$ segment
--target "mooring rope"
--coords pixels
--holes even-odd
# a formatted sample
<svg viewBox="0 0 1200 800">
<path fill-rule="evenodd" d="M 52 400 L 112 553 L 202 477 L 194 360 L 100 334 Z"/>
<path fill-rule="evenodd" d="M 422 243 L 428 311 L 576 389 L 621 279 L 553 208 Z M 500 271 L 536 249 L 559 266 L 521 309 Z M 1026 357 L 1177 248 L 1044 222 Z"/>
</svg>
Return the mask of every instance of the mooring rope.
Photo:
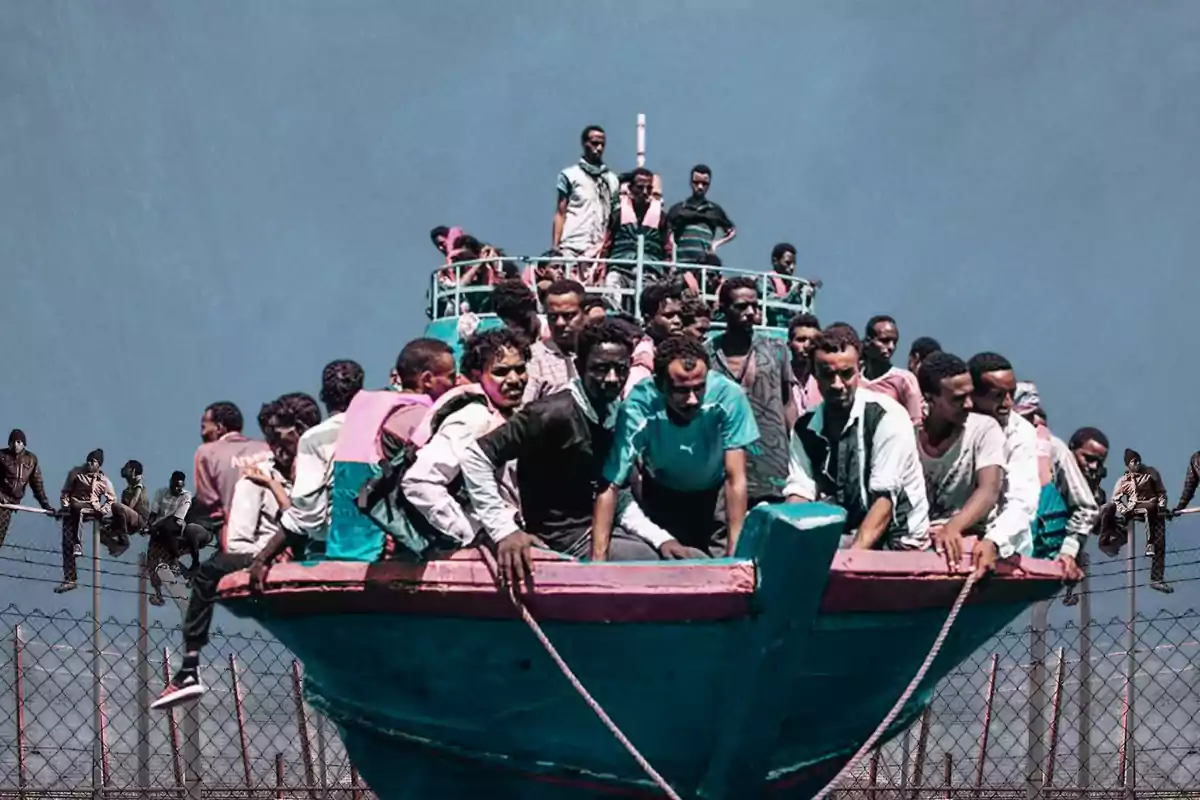
<svg viewBox="0 0 1200 800">
<path fill-rule="evenodd" d="M 671 800 L 683 800 L 653 767 L 590 694 L 557 651 L 533 616 L 513 591 L 513 587 L 502 582 L 494 556 L 486 547 L 480 547 L 479 551 L 493 577 L 514 604 L 524 622 L 528 625 L 545 650 L 574 688 L 600 720 L 634 759 L 642 769 Z"/>
</svg>

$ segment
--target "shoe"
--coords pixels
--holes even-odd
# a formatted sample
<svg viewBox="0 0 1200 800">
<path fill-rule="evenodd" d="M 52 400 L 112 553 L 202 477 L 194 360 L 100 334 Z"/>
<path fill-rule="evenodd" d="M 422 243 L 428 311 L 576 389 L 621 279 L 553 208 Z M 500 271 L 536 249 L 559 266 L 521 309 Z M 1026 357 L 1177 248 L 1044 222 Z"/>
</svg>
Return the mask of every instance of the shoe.
<svg viewBox="0 0 1200 800">
<path fill-rule="evenodd" d="M 199 697 L 205 693 L 206 689 L 200 681 L 197 670 L 189 669 L 180 669 L 175 675 L 159 697 L 159 698 L 150 704 L 150 710 L 163 710 L 171 708 L 190 699 Z"/>
<path fill-rule="evenodd" d="M 82 545 L 78 543 L 74 545 L 73 552 L 75 557 L 79 557 L 83 556 L 83 550 Z"/>
<path fill-rule="evenodd" d="M 64 581 L 54 588 L 53 591 L 58 594 L 68 592 L 77 588 L 77 582 L 73 581 Z"/>
<path fill-rule="evenodd" d="M 1076 594 L 1071 594 L 1064 596 L 1062 601 L 1063 605 L 1069 607 L 1073 607 L 1079 603 L 1079 596 Z"/>
<path fill-rule="evenodd" d="M 153 596 L 148 599 L 149 604 L 157 607 L 161 607 L 165 605 L 165 601 L 163 597 Z"/>
<path fill-rule="evenodd" d="M 1168 594 L 1173 593 L 1174 589 L 1164 581 L 1152 581 L 1150 584 L 1150 588 L 1163 593 Z"/>
<path fill-rule="evenodd" d="M 1145 551 L 1145 557 L 1153 557 L 1154 551 L 1153 545 L 1147 544 Z"/>
</svg>

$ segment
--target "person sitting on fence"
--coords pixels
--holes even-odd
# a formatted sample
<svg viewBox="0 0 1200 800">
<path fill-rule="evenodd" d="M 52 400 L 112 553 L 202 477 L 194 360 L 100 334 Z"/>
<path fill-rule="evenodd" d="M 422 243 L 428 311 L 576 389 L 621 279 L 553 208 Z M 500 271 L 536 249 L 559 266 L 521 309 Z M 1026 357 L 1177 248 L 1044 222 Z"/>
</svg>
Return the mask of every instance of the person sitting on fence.
<svg viewBox="0 0 1200 800">
<path fill-rule="evenodd" d="M 466 448 L 462 468 L 468 494 L 490 539 L 497 544 L 497 556 L 503 579 L 515 586 L 526 580 L 532 564 L 531 547 L 539 546 L 583 558 L 593 554 L 592 525 L 593 504 L 601 466 L 611 447 L 613 417 L 629 365 L 631 344 L 622 327 L 609 319 L 586 326 L 580 333 L 576 356 L 578 377 L 566 389 L 529 404 L 504 424 Z M 619 560 L 652 560 L 679 552 L 679 546 L 663 531 L 649 522 L 626 493 L 618 519 L 621 527 L 601 556 Z M 521 505 L 519 518 L 497 488 L 496 470 L 515 462 Z"/>
<path fill-rule="evenodd" d="M 641 482 L 640 503 L 649 518 L 681 543 L 718 557 L 733 553 L 747 512 L 746 450 L 760 439 L 751 405 L 740 386 L 712 368 L 705 345 L 680 334 L 661 343 L 656 350 L 654 379 L 640 382 L 619 407 L 612 447 L 604 466 L 595 508 L 593 553 L 608 543 L 621 488 L 629 485 L 639 467 Z M 724 513 L 718 517 L 718 497 L 724 491 Z"/>
<path fill-rule="evenodd" d="M 333 483 L 333 461 L 336 442 L 345 420 L 346 410 L 364 383 L 364 369 L 354 360 L 336 360 L 323 367 L 320 397 L 326 408 L 328 416 L 323 422 L 306 427 L 298 443 L 295 474 L 289 500 L 284 506 L 279 519 L 281 529 L 295 539 L 306 543 L 305 552 L 310 555 L 324 554 L 330 523 L 331 495 Z"/>
<path fill-rule="evenodd" d="M 788 322 L 788 342 L 791 353 L 791 367 L 794 379 L 791 385 L 796 412 L 799 417 L 814 409 L 822 400 L 818 384 L 814 376 L 812 358 L 815 341 L 822 334 L 818 317 L 809 313 L 803 312 L 795 315 Z"/>
<path fill-rule="evenodd" d="M 1074 432 L 1068 442 L 1068 449 L 1091 491 L 1097 509 L 1101 509 L 1107 504 L 1107 496 L 1101 484 L 1108 474 L 1105 465 L 1109 450 L 1109 441 L 1103 432 L 1093 427 L 1083 427 Z M 1080 602 L 1075 591 L 1077 584 L 1069 583 L 1063 601 L 1064 605 L 1072 606 Z M 1084 548 L 1085 542 L 1080 542 L 1080 551 L 1077 556 L 1078 565 L 1082 571 L 1087 569 L 1088 554 Z M 1094 519 L 1091 531 L 1099 540 L 1101 529 L 1099 512 Z"/>
<path fill-rule="evenodd" d="M 164 605 L 162 592 L 165 576 L 172 584 L 181 571 L 179 562 L 182 542 L 187 548 L 192 558 L 189 574 L 194 573 L 199 563 L 199 551 L 207 541 L 198 537 L 209 535 L 201 526 L 185 522 L 192 499 L 185 487 L 186 473 L 177 470 L 172 473 L 168 487 L 158 490 L 154 497 L 147 520 L 148 541 L 145 568 L 152 589 L 151 604 L 157 606 Z"/>
<path fill-rule="evenodd" d="M 929 411 L 918 431 L 918 449 L 925 478 L 932 525 L 930 533 L 935 549 L 945 555 L 949 569 L 956 569 L 962 557 L 964 535 L 982 536 L 974 549 L 975 574 L 980 577 L 993 567 L 1002 547 L 1010 549 L 1012 542 L 996 540 L 997 533 L 987 531 L 987 520 L 1001 498 L 1005 457 L 1005 436 L 997 421 L 987 415 L 971 413 L 973 387 L 968 365 L 952 354 L 941 352 L 929 356 L 922 365 L 918 381 Z"/>
<path fill-rule="evenodd" d="M 182 664 L 160 696 L 150 705 L 150 709 L 163 710 L 203 694 L 206 689 L 200 678 L 200 652 L 208 642 L 219 583 L 225 576 L 250 567 L 252 586 L 261 591 L 269 562 L 278 552 L 277 543 L 287 535 L 279 525 L 280 516 L 288 504 L 289 491 L 298 465 L 298 449 L 301 437 L 320 423 L 321 413 L 314 398 L 296 392 L 267 404 L 259 415 L 269 420 L 266 433 L 271 449 L 271 458 L 254 466 L 236 483 L 222 550 L 204 562 L 193 578 L 190 596 L 183 622 L 184 654 Z"/>
<path fill-rule="evenodd" d="M 688 298 L 683 301 L 681 313 L 682 332 L 703 343 L 707 341 L 712 324 L 712 311 L 708 304 L 697 298 Z"/>
<path fill-rule="evenodd" d="M 1065 442 L 1053 435 L 1047 424 L 1035 384 L 1023 381 L 1017 383 L 1014 394 L 1013 411 L 1034 425 L 1038 445 L 1037 468 L 1041 490 L 1034 526 L 1034 556 L 1044 558 L 1055 558 L 1063 564 L 1065 578 L 1071 585 L 1082 579 L 1082 552 L 1089 535 L 1095 530 L 1099 508 L 1093 488 L 1080 468 L 1078 459 Z"/>
<path fill-rule="evenodd" d="M 926 488 L 911 424 L 906 410 L 892 399 L 861 386 L 860 355 L 861 342 L 851 328 L 832 328 L 820 333 L 812 343 L 812 370 L 823 401 L 802 415 L 791 431 L 788 449 L 789 467 L 784 493 L 789 503 L 823 500 L 842 506 L 847 513 L 846 528 L 850 547 L 858 549 L 926 549 L 929 545 L 929 521 Z"/>
<path fill-rule="evenodd" d="M 0 503 L 18 505 L 22 500 L 27 487 L 31 489 L 37 502 L 44 511 L 55 511 L 45 492 L 43 477 L 37 457 L 31 452 L 27 450 L 25 433 L 19 429 L 15 429 L 10 432 L 8 439 L 8 446 L 0 451 Z M 0 507 L 0 548 L 4 545 L 13 510 Z"/>
<path fill-rule="evenodd" d="M 244 470 L 270 457 L 270 449 L 265 442 L 248 439 L 243 433 L 244 419 L 239 407 L 228 400 L 210 404 L 202 414 L 201 427 L 202 443 L 195 453 L 193 477 L 195 484 L 195 490 L 186 521 L 204 527 L 214 540 L 219 537 L 232 499 L 233 489 Z"/>
<path fill-rule="evenodd" d="M 101 470 L 105 454 L 102 449 L 96 449 L 88 453 L 84 464 L 74 468 L 69 472 L 61 492 L 61 506 L 65 513 L 62 520 L 62 552 L 63 582 L 53 589 L 55 593 L 63 593 L 77 588 L 76 558 L 83 554 L 80 532 L 80 524 L 85 514 L 91 519 L 103 519 L 111 516 L 112 504 L 117 500 L 117 493 L 110 480 Z"/>
<path fill-rule="evenodd" d="M 417 536 L 417 543 L 403 542 L 422 556 L 428 547 L 440 549 L 470 546 L 482 526 L 472 499 L 463 491 L 463 471 L 466 454 L 476 439 L 501 426 L 516 413 L 525 394 L 530 347 L 526 339 L 511 329 L 503 328 L 476 335 L 469 342 L 459 369 L 473 383 L 453 389 L 435 404 L 415 440 L 422 445 L 401 480 L 401 491 Z M 497 495 L 502 496 L 503 510 L 494 513 L 507 516 L 510 528 L 520 504 L 510 466 L 503 462 L 498 466 Z"/>
<path fill-rule="evenodd" d="M 1034 522 L 1038 514 L 1039 496 L 1042 490 L 1038 475 L 1037 435 L 1033 425 L 1018 414 L 1012 413 L 1013 399 L 1017 384 L 1011 362 L 997 353 L 985 352 L 974 355 L 968 362 L 973 390 L 971 399 L 974 412 L 992 417 L 1000 426 L 1005 436 L 1005 459 L 1002 489 L 998 503 L 987 524 L 987 529 L 994 541 L 1001 545 L 999 555 L 1002 559 L 1014 553 L 1048 558 L 1057 555 L 1064 528 L 1065 516 L 1035 530 Z M 1059 495 L 1055 508 L 1064 507 Z M 1047 491 L 1057 495 L 1057 490 L 1051 486 Z"/>
<path fill-rule="evenodd" d="M 574 353 L 578 335 L 584 324 L 582 304 L 585 294 L 584 286 L 574 280 L 560 280 L 549 285 L 546 290 L 544 303 L 546 319 L 551 332 L 551 338 L 547 341 L 534 341 L 531 346 L 531 355 L 528 365 L 528 381 L 523 402 L 528 403 L 566 388 L 576 378 Z"/>
<path fill-rule="evenodd" d="M 1200 487 L 1200 451 L 1196 451 L 1190 458 L 1185 474 L 1184 482 L 1179 501 L 1176 505 L 1174 511 L 1178 512 L 1188 506 L 1192 500 L 1198 487 Z"/>
<path fill-rule="evenodd" d="M 120 475 L 126 482 L 126 487 L 122 492 L 120 502 L 113 504 L 111 517 L 107 524 L 102 526 L 100 542 L 106 546 L 113 557 L 118 557 L 126 551 L 130 544 L 130 534 L 137 533 L 147 525 L 149 514 L 149 501 L 143 482 L 143 466 L 137 460 L 130 460 L 122 468 Z"/>
<path fill-rule="evenodd" d="M 789 348 L 782 339 L 757 332 L 754 327 L 761 321 L 761 310 L 756 279 L 739 275 L 726 281 L 719 292 L 719 304 L 726 322 L 726 330 L 707 343 L 712 369 L 740 385 L 749 400 L 760 435 L 759 441 L 747 448 L 746 460 L 749 506 L 762 502 L 775 503 L 784 501 L 783 489 L 788 477 L 789 430 L 797 418 L 792 389 L 794 381 Z"/>
<path fill-rule="evenodd" d="M 911 346 L 907 364 L 908 371 L 914 375 L 918 374 L 922 362 L 931 354 L 942 350 L 941 344 L 933 337 L 921 336 L 914 340 Z"/>
<path fill-rule="evenodd" d="M 644 335 L 637 341 L 632 355 L 630 373 L 622 392 L 622 398 L 626 398 L 637 384 L 654 374 L 655 348 L 669 338 L 682 333 L 682 292 L 677 285 L 663 282 L 646 287 L 641 294 L 640 303 L 644 321 Z"/>
<path fill-rule="evenodd" d="M 923 417 L 922 394 L 915 375 L 907 370 L 893 366 L 892 361 L 899 339 L 898 327 L 892 316 L 878 315 L 871 318 L 866 325 L 864 338 L 863 369 L 864 383 L 868 388 L 891 397 L 907 409 L 914 425 L 919 425 Z"/>
<path fill-rule="evenodd" d="M 667 217 L 660 201 L 650 196 L 654 175 L 645 167 L 639 167 L 629 175 L 629 195 L 621 198 L 611 217 L 604 249 L 608 260 L 605 269 L 604 286 L 610 290 L 628 290 L 636 287 L 636 281 L 639 237 L 643 240 L 642 258 L 644 262 L 658 262 L 643 265 L 643 281 L 647 283 L 661 281 L 665 273 L 662 263 L 669 259 L 671 251 L 671 240 Z M 622 295 L 619 303 L 620 307 L 632 308 L 632 296 Z"/>
<path fill-rule="evenodd" d="M 1175 591 L 1165 580 L 1165 557 L 1166 553 L 1165 518 L 1168 500 L 1165 486 L 1158 471 L 1153 467 L 1144 464 L 1139 453 L 1127 448 L 1124 453 L 1126 471 L 1118 480 L 1114 488 L 1111 502 L 1101 509 L 1101 547 L 1110 555 L 1115 555 L 1128 539 L 1128 522 L 1136 517 L 1145 519 L 1148 529 L 1146 555 L 1151 557 L 1150 587 L 1165 594 Z"/>
</svg>

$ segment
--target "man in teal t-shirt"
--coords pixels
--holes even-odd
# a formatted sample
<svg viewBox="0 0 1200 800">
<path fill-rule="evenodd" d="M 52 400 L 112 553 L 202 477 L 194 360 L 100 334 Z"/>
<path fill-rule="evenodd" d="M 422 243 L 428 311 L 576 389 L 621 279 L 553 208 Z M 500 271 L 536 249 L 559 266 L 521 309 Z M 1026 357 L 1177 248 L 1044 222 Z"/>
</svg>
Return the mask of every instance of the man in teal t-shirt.
<svg viewBox="0 0 1200 800">
<path fill-rule="evenodd" d="M 628 484 L 637 467 L 641 477 L 641 506 L 650 519 L 686 546 L 700 551 L 689 555 L 725 556 L 734 550 L 747 510 L 746 448 L 759 439 L 759 432 L 747 396 L 737 384 L 711 368 L 705 346 L 690 337 L 676 336 L 662 342 L 656 350 L 654 380 L 639 383 L 620 406 L 613 444 L 603 470 L 603 479 L 608 485 L 597 498 L 593 532 L 593 560 L 605 558 L 619 488 Z M 725 521 L 718 520 L 715 513 L 721 488 L 725 490 Z"/>
</svg>

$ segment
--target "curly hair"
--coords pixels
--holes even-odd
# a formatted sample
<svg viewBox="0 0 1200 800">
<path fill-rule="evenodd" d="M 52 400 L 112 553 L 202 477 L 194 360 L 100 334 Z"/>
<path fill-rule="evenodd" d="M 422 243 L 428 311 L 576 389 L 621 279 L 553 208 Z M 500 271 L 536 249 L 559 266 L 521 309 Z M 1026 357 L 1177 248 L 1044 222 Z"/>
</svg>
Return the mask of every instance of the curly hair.
<svg viewBox="0 0 1200 800">
<path fill-rule="evenodd" d="M 982 376 L 987 373 L 1002 371 L 1010 371 L 1014 368 L 1007 359 L 1001 355 L 993 352 L 984 352 L 972 356 L 967 363 L 972 380 L 977 390 L 982 386 Z"/>
<path fill-rule="evenodd" d="M 517 350 L 527 362 L 531 356 L 530 346 L 526 338 L 509 328 L 505 327 L 475 334 L 467 340 L 460 364 L 460 372 L 476 382 L 499 354 L 506 349 Z"/>
<path fill-rule="evenodd" d="M 852 327 L 844 324 L 834 324 L 822 331 L 813 341 L 813 352 L 832 353 L 839 353 L 853 347 L 856 353 L 862 354 L 862 344 L 857 334 Z"/>
<path fill-rule="evenodd" d="M 669 338 L 657 345 L 654 360 L 654 370 L 656 378 L 665 379 L 667 375 L 669 364 L 677 360 L 683 360 L 686 369 L 692 369 L 697 362 L 703 362 L 706 367 L 710 366 L 710 359 L 705 345 L 692 337 L 680 335 L 676 335 Z"/>
<path fill-rule="evenodd" d="M 337 360 L 331 362 L 324 367 L 322 374 L 322 388 L 320 394 L 321 399 L 329 409 L 331 413 L 343 411 L 347 408 L 355 395 L 362 389 L 364 382 L 364 370 L 358 362 L 351 360 Z"/>
<path fill-rule="evenodd" d="M 1089 441 L 1094 441 L 1102 446 L 1106 449 L 1110 448 L 1109 439 L 1099 428 L 1087 426 L 1079 429 L 1074 432 L 1070 438 L 1068 444 L 1069 449 L 1074 450 L 1078 449 L 1084 445 Z"/>
<path fill-rule="evenodd" d="M 633 343 L 625 326 L 613 319 L 605 319 L 585 324 L 579 334 L 576 346 L 576 364 L 580 367 L 579 371 L 583 373 L 582 366 L 586 364 L 590 352 L 597 347 L 606 344 L 620 344 L 632 353 Z"/>
<path fill-rule="evenodd" d="M 758 283 L 755 279 L 748 276 L 743 275 L 730 278 L 721 284 L 718 294 L 718 299 L 719 305 L 723 308 L 728 308 L 732 302 L 732 296 L 735 291 L 745 289 L 753 290 L 758 294 Z"/>
<path fill-rule="evenodd" d="M 942 380 L 970 373 L 969 366 L 956 355 L 940 351 L 932 354 L 924 360 L 918 372 L 918 383 L 921 391 L 924 395 L 931 396 L 936 395 L 940 392 Z"/>
<path fill-rule="evenodd" d="M 274 403 L 275 407 L 274 416 L 281 427 L 294 426 L 302 432 L 320 424 L 322 418 L 320 408 L 316 400 L 306 393 L 300 392 L 283 394 Z"/>
<path fill-rule="evenodd" d="M 522 280 L 504 280 L 494 285 L 491 294 L 492 308 L 497 317 L 506 322 L 513 321 L 522 322 L 532 313 L 537 313 L 537 300 L 533 291 Z"/>
<path fill-rule="evenodd" d="M 242 413 L 235 403 L 228 401 L 219 401 L 209 405 L 204 411 L 211 416 L 213 423 L 223 426 L 229 432 L 242 432 L 244 425 L 244 419 Z"/>
<path fill-rule="evenodd" d="M 818 318 L 813 314 L 805 312 L 800 312 L 793 316 L 788 323 L 788 334 L 790 338 L 798 328 L 806 327 L 820 330 L 821 328 Z"/>
<path fill-rule="evenodd" d="M 684 299 L 681 315 L 685 325 L 688 324 L 698 318 L 704 318 L 711 319 L 712 311 L 710 307 L 703 301 L 697 298 Z"/>
<path fill-rule="evenodd" d="M 683 301 L 682 287 L 674 283 L 661 282 L 650 285 L 643 289 L 640 298 L 640 309 L 644 318 L 649 319 L 657 315 L 663 304 L 669 300 Z"/>
<path fill-rule="evenodd" d="M 277 398 L 262 405 L 257 416 L 257 423 L 261 431 L 266 439 L 270 440 L 272 436 L 271 423 L 272 418 L 277 416 L 279 407 Z"/>
<path fill-rule="evenodd" d="M 790 252 L 795 256 L 797 252 L 795 246 L 790 243 L 784 242 L 780 242 L 773 247 L 771 255 L 772 262 L 778 262 L 783 256 L 783 255 Z"/>
</svg>

